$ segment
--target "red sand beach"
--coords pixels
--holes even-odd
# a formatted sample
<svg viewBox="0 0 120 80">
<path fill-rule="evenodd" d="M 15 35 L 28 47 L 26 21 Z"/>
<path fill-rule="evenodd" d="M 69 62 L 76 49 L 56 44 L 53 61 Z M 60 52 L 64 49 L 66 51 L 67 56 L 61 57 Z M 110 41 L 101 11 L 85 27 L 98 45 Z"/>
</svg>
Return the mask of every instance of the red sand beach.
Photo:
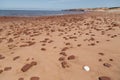
<svg viewBox="0 0 120 80">
<path fill-rule="evenodd" d="M 56 16 L 36 17 L 0 17 L 0 80 L 120 80 L 120 14 L 104 12 L 92 12 L 90 13 L 81 14 L 75 15 L 66 15 Z M 85 70 L 84 66 L 88 66 L 89 67 L 89 71 Z"/>
</svg>

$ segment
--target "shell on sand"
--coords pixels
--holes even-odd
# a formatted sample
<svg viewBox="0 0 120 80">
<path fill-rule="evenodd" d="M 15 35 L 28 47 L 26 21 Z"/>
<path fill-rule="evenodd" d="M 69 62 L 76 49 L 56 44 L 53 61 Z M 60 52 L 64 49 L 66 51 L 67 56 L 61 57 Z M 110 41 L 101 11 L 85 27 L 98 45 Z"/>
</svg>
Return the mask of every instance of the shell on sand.
<svg viewBox="0 0 120 80">
<path fill-rule="evenodd" d="M 85 66 L 82 68 L 86 71 L 90 71 L 90 67 L 89 66 Z"/>
</svg>

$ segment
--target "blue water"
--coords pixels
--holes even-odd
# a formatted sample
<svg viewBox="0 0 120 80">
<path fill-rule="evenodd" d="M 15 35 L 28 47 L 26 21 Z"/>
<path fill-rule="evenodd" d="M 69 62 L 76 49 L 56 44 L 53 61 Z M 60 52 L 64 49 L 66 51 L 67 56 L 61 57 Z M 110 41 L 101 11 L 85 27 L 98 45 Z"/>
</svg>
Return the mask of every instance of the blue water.
<svg viewBox="0 0 120 80">
<path fill-rule="evenodd" d="M 0 16 L 44 16 L 57 15 L 71 14 L 79 14 L 84 12 L 78 11 L 49 11 L 45 10 L 47 11 L 43 10 L 0 10 Z"/>
</svg>

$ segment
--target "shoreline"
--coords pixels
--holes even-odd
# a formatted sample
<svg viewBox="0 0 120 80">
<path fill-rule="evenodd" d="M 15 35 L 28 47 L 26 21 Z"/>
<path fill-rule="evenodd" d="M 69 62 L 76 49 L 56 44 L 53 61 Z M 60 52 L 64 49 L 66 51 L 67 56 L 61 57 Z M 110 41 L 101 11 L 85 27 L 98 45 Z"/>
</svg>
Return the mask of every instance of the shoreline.
<svg viewBox="0 0 120 80">
<path fill-rule="evenodd" d="M 47 17 L 56 17 L 69 16 L 81 15 L 84 14 L 82 15 L 87 14 L 94 14 L 98 13 L 102 14 L 100 13 L 109 14 L 114 14 L 112 15 L 116 14 L 120 14 L 120 11 L 86 11 L 88 12 L 84 12 L 75 14 L 68 14 L 58 15 L 60 14 L 52 15 L 48 15 L 34 16 L 0 16 L 0 18 L 6 17 L 4 18 L 8 17 L 9 18 L 20 18 L 18 17 L 23 18 L 37 18 L 38 16 L 38 18 L 42 17 L 40 18 Z"/>
<path fill-rule="evenodd" d="M 19 16 L 18 17 L 24 16 L 22 17 L 32 17 L 36 16 L 34 17 L 41 16 L 50 16 L 61 15 L 65 15 L 69 14 L 67 15 L 72 14 L 76 14 L 85 13 L 82 11 L 77 11 L 79 12 L 73 11 L 61 11 L 63 10 L 55 11 L 43 11 L 45 10 L 41 11 L 38 11 L 34 10 L 36 11 L 32 10 L 31 11 L 23 10 L 9 10 L 11 11 L 7 10 L 2 10 L 4 11 L 0 10 L 0 16 L 17 16 L 15 17 Z"/>
<path fill-rule="evenodd" d="M 80 12 L 82 13 L 70 14 L 60 14 L 50 15 L 46 15 L 34 16 L 0 16 L 1 17 L 24 17 L 22 18 L 27 17 L 25 18 L 29 17 L 27 18 L 32 17 L 50 17 L 61 16 L 65 16 L 74 15 L 78 15 L 88 13 L 90 12 Z"/>
</svg>

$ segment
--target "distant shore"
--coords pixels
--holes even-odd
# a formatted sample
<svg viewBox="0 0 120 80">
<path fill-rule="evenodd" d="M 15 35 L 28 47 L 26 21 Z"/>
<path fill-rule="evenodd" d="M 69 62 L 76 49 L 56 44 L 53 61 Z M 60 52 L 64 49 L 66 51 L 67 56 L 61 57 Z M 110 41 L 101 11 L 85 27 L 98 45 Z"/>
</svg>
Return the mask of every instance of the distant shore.
<svg viewBox="0 0 120 80">
<path fill-rule="evenodd" d="M 31 17 L 38 16 L 52 16 L 61 15 L 74 14 L 80 14 L 85 12 L 83 11 L 77 11 L 79 12 L 73 11 L 66 11 L 59 10 L 57 11 L 58 10 L 54 11 L 50 10 L 52 11 L 48 10 L 0 10 L 0 16 L 19 16 L 17 17 L 22 16 L 28 17 L 31 16 Z"/>
<path fill-rule="evenodd" d="M 104 7 L 102 8 L 85 8 L 73 9 L 67 9 L 62 11 L 120 11 L 120 7 L 114 7 L 106 8 L 108 7 Z"/>
</svg>

